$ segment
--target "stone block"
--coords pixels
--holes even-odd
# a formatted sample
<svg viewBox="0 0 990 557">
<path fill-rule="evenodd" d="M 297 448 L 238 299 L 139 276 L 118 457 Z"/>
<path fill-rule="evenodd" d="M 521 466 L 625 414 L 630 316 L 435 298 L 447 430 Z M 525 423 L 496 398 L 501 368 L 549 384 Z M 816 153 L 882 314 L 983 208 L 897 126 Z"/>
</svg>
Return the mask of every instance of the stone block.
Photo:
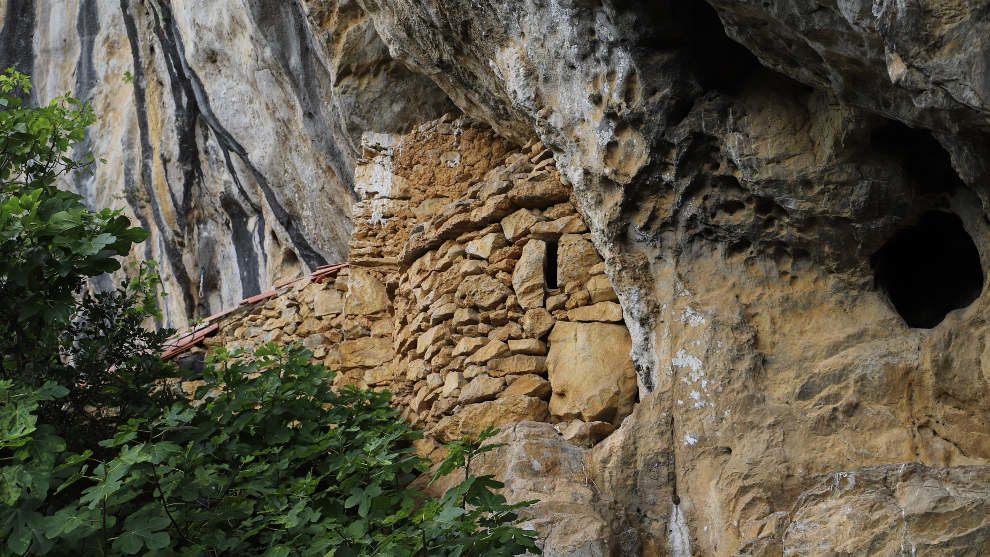
<svg viewBox="0 0 990 557">
<path fill-rule="evenodd" d="M 455 327 L 464 326 L 479 323 L 479 316 L 476 310 L 468 308 L 458 308 L 454 313 L 452 317 L 451 325 Z"/>
<path fill-rule="evenodd" d="M 460 404 L 469 404 L 491 400 L 495 399 L 498 395 L 505 387 L 505 380 L 502 378 L 494 378 L 486 374 L 481 374 L 471 379 L 462 389 L 457 402 Z"/>
<path fill-rule="evenodd" d="M 487 260 L 493 251 L 505 245 L 505 239 L 502 233 L 492 232 L 470 242 L 466 246 L 465 251 L 468 255 Z"/>
<path fill-rule="evenodd" d="M 495 264 L 508 259 L 516 261 L 521 257 L 523 246 L 518 244 L 507 246 L 495 250 L 489 258 L 489 264 Z"/>
<path fill-rule="evenodd" d="M 455 298 L 461 307 L 477 307 L 483 309 L 489 309 L 495 307 L 507 298 L 511 293 L 510 289 L 502 282 L 487 275 L 472 275 L 464 278 L 456 290 Z"/>
<path fill-rule="evenodd" d="M 545 306 L 548 311 L 552 312 L 558 309 L 563 308 L 567 301 L 568 297 L 566 294 L 559 294 L 547 297 Z"/>
<path fill-rule="evenodd" d="M 516 376 L 506 376 L 509 377 L 515 377 L 511 384 L 507 386 L 500 396 L 508 396 L 523 395 L 543 399 L 548 398 L 551 393 L 551 386 L 548 380 L 536 374 L 525 374 Z"/>
<path fill-rule="evenodd" d="M 586 306 L 568 310 L 567 314 L 570 321 L 582 321 L 617 322 L 622 321 L 623 317 L 621 306 L 614 302 L 600 302 L 590 306 Z"/>
<path fill-rule="evenodd" d="M 527 338 L 525 339 L 508 340 L 508 344 L 510 351 L 514 354 L 545 355 L 547 350 L 546 344 L 537 339 Z"/>
<path fill-rule="evenodd" d="M 446 367 L 452 361 L 454 357 L 452 354 L 452 346 L 446 345 L 440 348 L 428 361 L 433 369 L 438 369 Z"/>
<path fill-rule="evenodd" d="M 419 359 L 410 362 L 406 369 L 406 380 L 413 382 L 418 381 L 425 378 L 432 370 L 425 360 Z"/>
<path fill-rule="evenodd" d="M 520 209 L 500 221 L 505 238 L 511 242 L 515 242 L 529 232 L 530 228 L 540 220 L 530 210 L 524 209 Z"/>
<path fill-rule="evenodd" d="M 389 298 L 384 284 L 372 273 L 359 267 L 353 267 L 351 271 L 345 303 L 345 313 L 349 315 L 366 315 L 389 309 Z"/>
<path fill-rule="evenodd" d="M 479 403 L 465 405 L 461 410 L 452 416 L 445 417 L 437 425 L 433 433 L 444 443 L 460 439 L 467 434 L 475 436 L 489 426 L 497 427 L 509 423 L 529 421 L 545 421 L 547 417 L 547 402 L 531 397 L 517 395 Z"/>
<path fill-rule="evenodd" d="M 482 206 L 471 211 L 470 218 L 477 225 L 483 225 L 495 222 L 510 214 L 515 208 L 512 204 L 507 195 L 495 195 L 485 198 L 483 195 L 484 203 Z M 502 184 L 509 185 L 509 182 L 502 182 Z"/>
<path fill-rule="evenodd" d="M 441 324 L 431 328 L 421 335 L 417 340 L 417 347 L 416 349 L 419 354 L 425 354 L 433 346 L 443 342 L 449 338 L 450 334 L 449 330 L 445 325 Z"/>
<path fill-rule="evenodd" d="M 529 337 L 540 338 L 550 331 L 554 325 L 555 321 L 548 311 L 543 308 L 535 308 L 527 310 L 522 319 L 522 325 L 524 333 Z"/>
<path fill-rule="evenodd" d="M 463 276 L 477 275 L 485 272 L 486 266 L 484 262 L 477 260 L 465 260 L 460 267 L 460 274 Z"/>
<path fill-rule="evenodd" d="M 439 391 L 435 389 L 431 389 L 425 385 L 419 389 L 412 402 L 412 409 L 416 412 L 421 414 L 429 410 L 438 397 Z"/>
<path fill-rule="evenodd" d="M 576 211 L 573 205 L 569 202 L 562 202 L 545 209 L 543 212 L 548 219 L 556 220 L 567 216 L 576 214 Z"/>
<path fill-rule="evenodd" d="M 612 433 L 616 428 L 610 423 L 598 421 L 590 422 L 585 422 L 581 420 L 573 420 L 562 433 L 563 438 L 568 441 L 575 444 L 586 447 L 591 447 Z"/>
<path fill-rule="evenodd" d="M 464 247 L 456 244 L 449 247 L 446 252 L 437 262 L 434 266 L 433 270 L 437 272 L 441 272 L 448 269 L 459 259 L 465 256 L 466 251 Z"/>
<path fill-rule="evenodd" d="M 452 318 L 457 309 L 457 305 L 452 302 L 440 305 L 434 309 L 430 316 L 430 322 L 433 324 L 450 319 Z"/>
<path fill-rule="evenodd" d="M 548 373 L 553 392 L 550 402 L 551 414 L 564 419 L 581 419 L 585 421 L 602 421 L 616 423 L 631 412 L 637 393 L 637 387 L 635 370 L 629 355 L 631 340 L 625 326 L 600 323 L 580 323 L 556 322 L 549 338 L 549 353 L 547 359 Z"/>
<path fill-rule="evenodd" d="M 518 303 L 523 308 L 535 308 L 543 306 L 545 286 L 544 270 L 546 254 L 546 243 L 539 240 L 530 240 L 524 246 L 521 257 L 513 268 L 512 283 Z"/>
<path fill-rule="evenodd" d="M 530 230 L 530 236 L 533 238 L 548 241 L 556 241 L 564 234 L 571 234 L 587 232 L 587 228 L 584 222 L 580 216 L 575 214 L 563 217 L 555 220 L 540 222 L 532 226 Z"/>
<path fill-rule="evenodd" d="M 562 185 L 559 181 L 552 179 L 547 179 L 542 181 L 530 181 L 524 182 L 514 181 L 514 188 L 507 194 L 514 205 L 522 207 L 545 207 L 568 200 L 571 192 L 570 188 Z"/>
<path fill-rule="evenodd" d="M 482 337 L 462 337 L 455 346 L 452 353 L 455 356 L 469 355 L 472 354 L 480 348 L 488 344 L 489 343 L 489 339 Z"/>
<path fill-rule="evenodd" d="M 343 367 L 371 367 L 380 365 L 393 359 L 394 353 L 391 339 L 370 337 L 365 337 L 341 342 L 338 349 L 340 356 L 340 362 Z"/>
<path fill-rule="evenodd" d="M 307 336 L 303 342 L 304 346 L 311 351 L 316 349 L 316 348 L 324 343 L 324 337 L 319 334 L 312 334 Z"/>
<path fill-rule="evenodd" d="M 464 368 L 463 374 L 466 379 L 470 379 L 487 372 L 487 367 L 483 365 L 466 365 Z"/>
<path fill-rule="evenodd" d="M 394 329 L 394 324 L 391 318 L 387 318 L 374 321 L 371 326 L 370 331 L 372 336 L 384 337 L 388 337 L 392 336 Z"/>
<path fill-rule="evenodd" d="M 510 354 L 508 346 L 505 342 L 496 339 L 488 341 L 485 346 L 477 350 L 469 357 L 464 361 L 468 364 L 481 364 L 487 362 L 491 359 Z"/>
<path fill-rule="evenodd" d="M 607 276 L 603 275 L 597 275 L 590 278 L 586 284 L 586 288 L 589 294 L 592 303 L 596 303 L 606 301 L 618 301 L 617 296 Z"/>
<path fill-rule="evenodd" d="M 488 362 L 489 374 L 493 376 L 500 377 L 512 374 L 543 374 L 547 372 L 546 358 L 542 356 L 538 356 L 517 354 L 508 357 L 492 359 Z"/>
<path fill-rule="evenodd" d="M 444 382 L 441 391 L 441 397 L 449 397 L 466 382 L 460 372 L 448 372 L 444 378 Z"/>
<path fill-rule="evenodd" d="M 585 284 L 591 276 L 590 269 L 601 262 L 601 258 L 590 241 L 578 234 L 566 234 L 561 237 L 558 247 L 557 275 L 559 284 L 563 285 L 571 283 Z"/>
<path fill-rule="evenodd" d="M 573 289 L 568 298 L 564 306 L 568 310 L 591 304 L 591 297 L 589 292 L 581 286 L 580 288 Z"/>
<path fill-rule="evenodd" d="M 391 383 L 395 377 L 390 365 L 382 365 L 365 371 L 363 380 L 365 384 L 372 386 L 383 385 Z"/>
</svg>

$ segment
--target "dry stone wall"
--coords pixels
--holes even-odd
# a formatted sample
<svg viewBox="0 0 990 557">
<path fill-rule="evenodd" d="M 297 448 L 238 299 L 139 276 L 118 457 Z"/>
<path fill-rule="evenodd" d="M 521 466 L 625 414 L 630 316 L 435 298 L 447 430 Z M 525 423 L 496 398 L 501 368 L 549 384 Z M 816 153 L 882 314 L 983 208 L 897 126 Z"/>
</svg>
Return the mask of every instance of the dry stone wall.
<svg viewBox="0 0 990 557">
<path fill-rule="evenodd" d="M 572 190 L 556 169 L 552 155 L 540 142 L 517 147 L 478 122 L 449 115 L 405 135 L 366 134 L 354 184 L 362 199 L 354 204 L 349 267 L 336 272 L 336 276 L 302 280 L 286 285 L 255 305 L 225 318 L 207 344 L 249 350 L 264 342 L 300 342 L 337 374 L 336 383 L 391 390 L 404 418 L 428 433 L 418 448 L 426 457 L 440 459 L 440 445 L 488 426 L 528 421 L 552 423 L 556 432 L 576 444 L 590 446 L 607 436 L 632 410 L 637 398 L 636 374 L 629 356 L 631 340 L 602 260 L 574 203 Z"/>
</svg>

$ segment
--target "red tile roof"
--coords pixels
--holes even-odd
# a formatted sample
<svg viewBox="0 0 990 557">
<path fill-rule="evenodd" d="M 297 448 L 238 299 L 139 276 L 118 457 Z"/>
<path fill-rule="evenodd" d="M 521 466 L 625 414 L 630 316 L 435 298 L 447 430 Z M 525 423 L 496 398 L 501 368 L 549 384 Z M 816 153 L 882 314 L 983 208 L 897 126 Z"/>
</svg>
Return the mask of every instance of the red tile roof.
<svg viewBox="0 0 990 557">
<path fill-rule="evenodd" d="M 203 340 L 206 336 L 215 331 L 220 327 L 215 323 L 203 328 L 196 330 L 191 334 L 181 337 L 161 355 L 162 359 L 167 361 L 186 351 L 196 344 Z"/>
<path fill-rule="evenodd" d="M 287 287 L 293 285 L 307 277 L 302 276 L 293 279 L 289 279 L 276 283 L 271 290 L 242 300 L 238 305 L 205 318 L 202 323 L 195 328 L 178 333 L 169 339 L 168 347 L 162 354 L 162 360 L 169 360 L 190 349 L 211 334 L 220 329 L 217 321 L 241 307 L 248 306 L 273 298 L 287 291 Z M 338 271 L 349 266 L 349 262 L 336 264 L 319 266 L 309 277 L 313 282 L 322 282 L 336 275 Z"/>
</svg>

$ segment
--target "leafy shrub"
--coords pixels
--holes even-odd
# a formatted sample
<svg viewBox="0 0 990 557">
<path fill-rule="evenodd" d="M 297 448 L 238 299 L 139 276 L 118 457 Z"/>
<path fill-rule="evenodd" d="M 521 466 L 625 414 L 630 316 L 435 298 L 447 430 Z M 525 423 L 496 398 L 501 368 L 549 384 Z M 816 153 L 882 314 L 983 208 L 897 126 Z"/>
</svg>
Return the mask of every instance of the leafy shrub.
<svg viewBox="0 0 990 557">
<path fill-rule="evenodd" d="M 95 120 L 89 105 L 67 96 L 60 97 L 41 107 L 25 107 L 18 95 L 30 92 L 30 79 L 9 68 L 0 78 L 0 250 L 0 376 L 40 385 L 55 378 L 59 364 L 58 336 L 75 311 L 77 295 L 86 278 L 119 269 L 119 257 L 126 255 L 133 244 L 145 240 L 148 232 L 133 226 L 120 212 L 107 209 L 96 212 L 88 210 L 78 194 L 57 189 L 56 178 L 69 172 L 87 172 L 92 158 L 77 162 L 64 154 L 85 138 L 85 128 Z"/>
<path fill-rule="evenodd" d="M 0 509 L 0 528 L 12 552 L 63 555 L 100 547 L 104 554 L 376 555 L 514 555 L 528 550 L 537 553 L 533 533 L 516 528 L 516 509 L 529 503 L 510 505 L 493 490 L 503 486 L 491 478 L 470 475 L 439 499 L 428 499 L 408 485 L 427 469 L 410 444 L 419 435 L 400 419 L 385 393 L 346 387 L 336 391 L 328 387 L 333 375 L 311 361 L 311 353 L 297 346 L 286 349 L 272 344 L 260 348 L 252 358 L 235 359 L 221 351 L 206 368 L 191 399 L 179 398 L 156 415 L 130 419 L 99 445 L 110 452 L 99 458 L 91 451 L 54 458 L 66 445 L 50 428 L 37 429 L 32 412 L 38 401 L 64 397 L 68 391 L 52 384 L 24 395 L 3 391 L 11 382 L 0 383 L 0 416 L 8 433 L 0 441 L 0 451 L 15 455 L 15 465 L 0 468 L 5 479 L 27 478 L 25 482 L 7 481 Z M 471 457 L 494 447 L 481 445 L 495 430 L 488 430 L 477 440 L 466 439 L 454 444 L 433 479 L 461 467 L 469 471 Z M 78 495 L 57 509 L 48 505 L 66 490 Z"/>
</svg>

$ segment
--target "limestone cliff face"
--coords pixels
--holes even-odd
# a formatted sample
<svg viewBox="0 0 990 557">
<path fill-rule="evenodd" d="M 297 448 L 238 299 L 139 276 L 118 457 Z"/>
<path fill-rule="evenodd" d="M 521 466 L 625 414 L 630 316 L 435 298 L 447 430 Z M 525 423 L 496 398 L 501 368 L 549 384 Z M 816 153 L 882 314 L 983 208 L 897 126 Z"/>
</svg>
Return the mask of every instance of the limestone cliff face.
<svg viewBox="0 0 990 557">
<path fill-rule="evenodd" d="M 390 58 L 366 16 L 352 3 L 329 7 L 277 1 L 181 2 L 124 0 L 10 1 L 1 6 L 0 65 L 13 65 L 34 77 L 38 103 L 68 91 L 93 103 L 99 119 L 83 148 L 107 160 L 91 178 L 77 178 L 73 186 L 96 206 L 125 207 L 152 235 L 140 257 L 160 261 L 168 292 L 166 324 L 179 327 L 189 319 L 204 316 L 268 288 L 275 281 L 327 262 L 346 259 L 351 203 L 357 198 L 351 183 L 362 131 L 398 132 L 452 108 L 447 99 L 427 78 L 412 73 Z"/>
<path fill-rule="evenodd" d="M 549 0 L 315 0 L 304 2 L 79 1 L 6 0 L 0 59 L 35 75 L 40 101 L 68 88 L 93 101 L 106 122 L 87 145 L 110 162 L 76 186 L 96 203 L 107 204 L 118 194 L 154 233 L 146 255 L 166 262 L 173 322 L 220 308 L 302 268 L 346 257 L 350 214 L 384 216 L 352 189 L 361 132 L 402 132 L 447 110 L 450 104 L 496 130 L 490 157 L 504 157 L 506 139 L 520 145 L 540 139 L 550 151 L 620 303 L 638 381 L 638 401 L 612 434 L 590 447 L 574 443 L 540 421 L 504 427 L 503 446 L 484 466 L 504 478 L 513 499 L 541 498 L 535 521 L 551 555 L 659 555 L 982 554 L 990 552 L 990 355 L 985 348 L 990 300 L 984 287 L 990 264 L 988 102 L 990 98 L 990 8 L 976 0 L 638 2 Z M 439 248 L 438 231 L 460 227 L 475 198 L 396 239 L 411 256 L 387 261 L 403 277 L 417 257 Z M 456 380 L 431 386 L 445 396 L 409 392 L 415 405 L 431 408 L 467 385 Z M 523 278 L 509 281 L 520 307 L 539 292 Z M 420 173 L 452 162 L 442 155 L 420 161 Z M 401 326 L 368 334 L 402 343 Z M 430 315 L 409 332 L 421 335 L 436 326 Z M 405 376 L 429 383 L 409 359 Z M 413 300 L 397 283 L 388 285 L 388 295 Z M 374 249 L 375 237 L 360 237 L 360 249 Z M 423 210 L 431 214 L 442 205 L 427 199 Z M 438 355 L 425 340 L 419 355 Z"/>
<path fill-rule="evenodd" d="M 590 470 L 607 470 L 594 485 L 606 503 L 622 509 L 599 553 L 748 554 L 897 553 L 986 551 L 986 514 L 981 510 L 966 528 L 934 534 L 939 502 L 909 497 L 930 518 L 892 517 L 888 526 L 868 525 L 878 515 L 852 503 L 827 512 L 815 487 L 832 473 L 832 497 L 845 498 L 842 482 L 865 475 L 878 502 L 910 473 L 949 493 L 940 468 L 988 463 L 985 338 L 986 200 L 986 6 L 973 2 L 867 3 L 736 2 L 686 3 L 459 2 L 418 0 L 390 2 L 364 1 L 384 40 L 405 63 L 433 77 L 456 104 L 512 137 L 532 129 L 555 154 L 558 167 L 571 181 L 624 310 L 639 374 L 641 403 L 622 427 L 585 458 Z M 933 468 L 901 468 L 910 461 Z"/>
</svg>

